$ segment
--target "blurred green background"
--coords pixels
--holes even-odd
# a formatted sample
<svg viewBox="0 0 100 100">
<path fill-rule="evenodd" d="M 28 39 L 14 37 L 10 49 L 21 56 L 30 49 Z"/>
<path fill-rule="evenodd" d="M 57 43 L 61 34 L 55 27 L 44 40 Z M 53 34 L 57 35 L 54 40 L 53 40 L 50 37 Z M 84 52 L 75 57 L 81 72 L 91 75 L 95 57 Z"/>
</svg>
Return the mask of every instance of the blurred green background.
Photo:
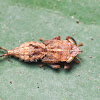
<svg viewBox="0 0 100 100">
<path fill-rule="evenodd" d="M 74 63 L 70 70 L 64 70 L 62 65 L 60 70 L 51 69 L 48 65 L 41 68 L 35 63 L 25 63 L 17 59 L 12 57 L 0 60 L 0 100 L 100 100 L 100 0 L 0 0 L 0 46 L 7 49 L 11 49 L 18 46 L 22 43 L 29 41 L 36 41 L 40 42 L 38 38 L 50 39 L 58 35 L 60 35 L 63 40 L 67 36 L 72 36 L 78 43 L 82 43 L 85 45 L 79 48 L 84 51 L 78 55 L 81 61 L 79 65 Z M 92 55 L 92 58 L 88 57 Z"/>
</svg>

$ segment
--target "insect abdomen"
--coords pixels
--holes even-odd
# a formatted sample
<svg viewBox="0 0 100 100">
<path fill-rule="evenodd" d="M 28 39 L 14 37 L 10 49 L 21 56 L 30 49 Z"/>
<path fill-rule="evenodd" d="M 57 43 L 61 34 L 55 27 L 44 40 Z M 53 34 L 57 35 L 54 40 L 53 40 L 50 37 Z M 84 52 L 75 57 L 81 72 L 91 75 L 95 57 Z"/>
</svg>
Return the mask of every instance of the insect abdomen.
<svg viewBox="0 0 100 100">
<path fill-rule="evenodd" d="M 23 44 L 22 44 L 18 47 L 7 51 L 7 54 L 13 56 L 14 56 L 21 59 L 21 60 L 30 61 L 31 61 L 31 62 L 35 60 L 42 59 L 45 55 L 46 54 L 45 49 L 45 45 L 43 43 L 33 42 L 27 42 Z"/>
</svg>

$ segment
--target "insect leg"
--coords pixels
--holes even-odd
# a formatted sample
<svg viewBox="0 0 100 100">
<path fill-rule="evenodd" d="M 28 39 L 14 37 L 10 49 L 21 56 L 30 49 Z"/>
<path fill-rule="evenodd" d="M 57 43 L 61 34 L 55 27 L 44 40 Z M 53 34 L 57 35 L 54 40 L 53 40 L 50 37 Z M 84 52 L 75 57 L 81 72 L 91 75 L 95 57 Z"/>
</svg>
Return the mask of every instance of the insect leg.
<svg viewBox="0 0 100 100">
<path fill-rule="evenodd" d="M 60 36 L 57 36 L 53 38 L 48 41 L 53 40 L 60 40 Z M 47 41 L 49 40 L 45 40 L 41 38 L 40 37 L 40 41 L 44 42 Z"/>
<path fill-rule="evenodd" d="M 49 66 L 55 69 L 59 69 L 60 67 L 60 65 L 58 64 L 48 64 Z"/>
<path fill-rule="evenodd" d="M 51 39 L 52 40 L 60 40 L 60 36 L 57 36 Z"/>
<path fill-rule="evenodd" d="M 69 69 L 70 68 L 70 64 L 69 64 L 65 62 L 64 65 L 64 69 Z"/>
<path fill-rule="evenodd" d="M 40 68 L 44 66 L 46 64 L 39 64 L 39 66 Z"/>
<path fill-rule="evenodd" d="M 72 60 L 77 63 L 80 63 L 80 59 L 78 57 L 74 57 L 78 60 L 73 59 L 75 60 Z"/>
<path fill-rule="evenodd" d="M 52 40 L 60 40 L 60 36 L 56 36 L 58 37 L 55 37 L 49 40 L 45 40 L 41 38 L 40 37 L 40 41 L 41 41 L 46 45 L 47 45 L 53 42 Z"/>
<path fill-rule="evenodd" d="M 74 60 L 72 60 L 76 63 L 80 63 L 80 61 Z"/>
</svg>

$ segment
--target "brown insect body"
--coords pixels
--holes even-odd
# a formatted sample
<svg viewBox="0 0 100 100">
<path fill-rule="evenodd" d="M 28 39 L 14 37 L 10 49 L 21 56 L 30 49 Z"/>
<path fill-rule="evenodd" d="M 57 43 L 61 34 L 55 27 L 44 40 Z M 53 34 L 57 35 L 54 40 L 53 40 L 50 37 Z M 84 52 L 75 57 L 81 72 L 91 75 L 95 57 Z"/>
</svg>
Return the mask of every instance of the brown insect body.
<svg viewBox="0 0 100 100">
<path fill-rule="evenodd" d="M 6 50 L 5 51 L 8 52 L 0 57 L 9 55 L 14 56 L 21 59 L 22 60 L 33 62 L 34 61 L 41 60 L 41 62 L 45 63 L 50 64 L 52 68 L 60 68 L 59 62 L 65 62 L 65 64 L 64 68 L 67 69 L 69 68 L 69 64 L 76 56 L 79 52 L 81 52 L 78 48 L 78 46 L 82 45 L 82 43 L 78 45 L 75 44 L 77 43 L 73 40 L 74 39 L 70 37 L 66 37 L 66 40 L 60 40 L 60 36 L 56 36 L 58 37 L 54 37 L 53 39 L 47 40 L 39 39 L 43 41 L 43 43 L 35 42 L 26 42 L 20 45 L 20 46 L 10 50 L 7 50 L 3 49 L 1 46 L 0 49 Z"/>
<path fill-rule="evenodd" d="M 33 42 L 26 42 L 20 45 L 20 46 L 13 49 L 7 51 L 7 54 L 13 56 L 14 56 L 21 59 L 21 60 L 30 61 L 32 62 L 36 60 L 42 59 L 45 55 L 45 45 L 43 43 Z"/>
</svg>

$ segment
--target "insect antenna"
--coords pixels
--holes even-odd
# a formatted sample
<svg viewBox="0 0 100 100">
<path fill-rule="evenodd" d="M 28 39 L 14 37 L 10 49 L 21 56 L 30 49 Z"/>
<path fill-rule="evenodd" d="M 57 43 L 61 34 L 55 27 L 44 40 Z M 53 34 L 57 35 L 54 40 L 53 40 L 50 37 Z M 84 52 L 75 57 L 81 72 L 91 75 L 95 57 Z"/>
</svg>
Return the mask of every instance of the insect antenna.
<svg viewBox="0 0 100 100">
<path fill-rule="evenodd" d="M 2 54 L 4 55 L 0 55 L 0 57 L 4 57 L 8 55 L 6 54 Z"/>
<path fill-rule="evenodd" d="M 1 50 L 6 51 L 6 54 L 0 55 L 0 57 L 4 57 L 8 55 L 7 52 L 7 50 L 1 47 L 0 48 Z"/>
<path fill-rule="evenodd" d="M 74 57 L 80 62 L 81 61 L 78 57 Z"/>
<path fill-rule="evenodd" d="M 2 50 L 3 50 L 7 52 L 7 50 L 1 47 L 0 48 Z"/>
<path fill-rule="evenodd" d="M 83 43 L 79 43 L 77 46 L 77 47 L 82 46 L 83 46 Z"/>
</svg>

